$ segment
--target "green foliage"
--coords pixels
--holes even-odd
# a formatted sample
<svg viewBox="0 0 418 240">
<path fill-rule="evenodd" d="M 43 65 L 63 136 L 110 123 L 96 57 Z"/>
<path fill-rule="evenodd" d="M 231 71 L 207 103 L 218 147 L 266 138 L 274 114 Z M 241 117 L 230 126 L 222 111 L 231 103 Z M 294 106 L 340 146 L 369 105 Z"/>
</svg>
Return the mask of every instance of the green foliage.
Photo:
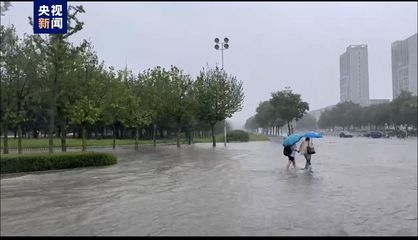
<svg viewBox="0 0 418 240">
<path fill-rule="evenodd" d="M 219 121 L 232 117 L 233 113 L 241 110 L 244 98 L 242 86 L 242 82 L 237 80 L 235 76 L 230 76 L 223 70 L 216 67 L 215 69 L 203 69 L 197 79 L 195 84 L 197 93 L 197 101 L 199 104 L 199 117 L 204 120 L 208 121 L 212 125 Z"/>
<path fill-rule="evenodd" d="M 242 130 L 233 130 L 227 133 L 227 141 L 230 142 L 248 142 L 250 138 L 248 133 Z"/>
<path fill-rule="evenodd" d="M 302 101 L 300 94 L 293 94 L 291 89 L 287 89 L 281 91 L 273 92 L 270 100 L 266 101 L 260 103 L 256 110 L 255 120 L 255 124 L 252 123 L 253 127 L 261 127 L 265 129 L 269 128 L 274 127 L 278 128 L 283 126 L 287 123 L 289 132 L 291 131 L 290 127 L 290 123 L 294 120 L 298 120 L 302 118 L 307 110 L 309 110 L 309 106 L 307 102 Z"/>
<path fill-rule="evenodd" d="M 256 110 L 256 114 L 255 117 L 256 123 L 261 127 L 266 128 L 270 126 L 273 126 L 276 119 L 274 108 L 270 101 L 265 101 L 261 103 L 260 103 Z"/>
<path fill-rule="evenodd" d="M 298 129 L 309 130 L 313 130 L 317 129 L 317 122 L 315 117 L 310 114 L 305 114 L 300 120 L 296 122 L 296 124 L 295 128 Z"/>
<path fill-rule="evenodd" d="M 358 127 L 370 125 L 379 126 L 384 126 L 385 124 L 392 125 L 398 125 L 407 124 L 416 127 L 417 125 L 417 96 L 413 96 L 407 92 L 402 92 L 399 97 L 393 100 L 392 102 L 362 107 L 357 104 L 350 102 L 339 103 L 332 109 L 327 110 L 322 113 L 318 122 L 318 127 L 323 128 L 344 127 L 344 128 L 353 126 Z"/>
<path fill-rule="evenodd" d="M 270 101 L 274 109 L 276 118 L 279 118 L 287 122 L 300 119 L 304 116 L 305 112 L 309 110 L 309 105 L 307 102 L 303 102 L 300 94 L 296 94 L 292 93 L 292 90 L 283 90 L 273 93 L 272 92 L 272 97 Z"/>
<path fill-rule="evenodd" d="M 70 37 L 83 29 L 84 23 L 78 20 L 79 14 L 84 13 L 83 7 L 70 5 L 68 11 L 68 34 L 29 35 L 19 38 L 13 26 L 8 28 L 1 25 L 1 58 L 0 65 L 2 87 L 0 93 L 2 105 L 0 109 L 1 126 L 3 134 L 19 129 L 19 140 L 22 140 L 21 129 L 37 138 L 41 132 L 48 132 L 49 144 L 49 152 L 52 153 L 56 136 L 61 135 L 62 151 L 65 151 L 67 133 L 72 133 L 83 138 L 83 151 L 87 145 L 86 139 L 91 137 L 93 130 L 95 136 L 107 137 L 110 127 L 115 137 L 135 131 L 135 138 L 138 143 L 138 136 L 146 135 L 148 139 L 151 134 L 156 140 L 156 136 L 169 137 L 175 133 L 179 138 L 183 130 L 189 136 L 193 136 L 193 131 L 198 131 L 200 135 L 207 135 L 200 132 L 213 129 L 215 133 L 223 131 L 223 121 L 242 109 L 244 95 L 241 82 L 224 71 L 217 68 L 202 71 L 197 81 L 175 66 L 167 70 L 160 66 L 144 71 L 136 76 L 126 66 L 124 70 L 116 70 L 112 67 L 105 68 L 104 63 L 100 62 L 91 42 L 84 40 L 76 44 L 70 41 Z M 1 3 L 2 11 L 10 6 L 9 2 Z M 4 138 L 6 154 L 8 138 Z M 33 20 L 29 16 L 29 24 L 33 25 Z"/>
<path fill-rule="evenodd" d="M 95 107 L 93 102 L 90 100 L 85 96 L 83 96 L 74 103 L 70 108 L 70 118 L 72 122 L 73 123 L 83 125 L 87 125 L 95 123 L 98 119 L 99 118 L 101 109 L 99 107 Z"/>
<path fill-rule="evenodd" d="M 216 146 L 213 128 L 216 123 L 231 117 L 236 112 L 241 110 L 244 98 L 242 82 L 237 80 L 235 76 L 230 76 L 223 70 L 222 70 L 217 67 L 213 69 L 202 70 L 195 83 L 197 107 L 197 114 L 200 119 L 209 123 L 212 127 L 213 146 Z"/>
<path fill-rule="evenodd" d="M 244 129 L 251 131 L 255 131 L 258 127 L 259 129 L 259 124 L 257 123 L 256 118 L 257 117 L 253 116 L 249 118 L 246 121 L 245 126 L 244 124 Z"/>
<path fill-rule="evenodd" d="M 105 153 L 87 152 L 82 153 L 65 153 L 43 154 L 17 155 L 3 156 L 0 161 L 0 171 L 2 174 L 7 173 L 27 172 L 34 171 L 39 171 L 57 169 L 62 169 L 83 167 L 94 166 L 102 166 L 115 164 L 117 163 L 117 159 L 114 155 Z"/>
<path fill-rule="evenodd" d="M 166 107 L 167 107 L 166 111 L 171 117 L 174 121 L 176 130 L 177 142 L 177 146 L 180 147 L 179 135 L 180 133 L 181 127 L 185 124 L 191 125 L 194 112 L 196 108 L 196 104 L 194 90 L 193 82 L 190 76 L 184 74 L 181 70 L 174 66 L 172 66 L 169 74 L 168 91 L 166 91 L 166 96 L 167 100 Z"/>
</svg>

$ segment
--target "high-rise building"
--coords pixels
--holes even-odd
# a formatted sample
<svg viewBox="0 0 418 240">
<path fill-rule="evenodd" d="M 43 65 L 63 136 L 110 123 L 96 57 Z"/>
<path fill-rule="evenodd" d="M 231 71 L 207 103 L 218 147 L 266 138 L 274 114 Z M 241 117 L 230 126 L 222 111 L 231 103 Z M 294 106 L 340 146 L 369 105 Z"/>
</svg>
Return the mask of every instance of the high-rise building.
<svg viewBox="0 0 418 240">
<path fill-rule="evenodd" d="M 354 103 L 360 104 L 362 106 L 367 106 L 369 103 L 369 85 L 368 62 L 368 56 L 367 45 L 352 45 L 348 46 L 345 53 L 340 56 L 340 101 L 343 102 L 350 101 Z"/>
<path fill-rule="evenodd" d="M 412 94 L 417 95 L 417 32 L 415 34 L 404 40 L 397 41 L 393 42 L 391 46 L 392 68 L 392 77 L 393 95 L 393 99 L 399 96 L 401 90 L 405 90 L 411 92 Z"/>
</svg>

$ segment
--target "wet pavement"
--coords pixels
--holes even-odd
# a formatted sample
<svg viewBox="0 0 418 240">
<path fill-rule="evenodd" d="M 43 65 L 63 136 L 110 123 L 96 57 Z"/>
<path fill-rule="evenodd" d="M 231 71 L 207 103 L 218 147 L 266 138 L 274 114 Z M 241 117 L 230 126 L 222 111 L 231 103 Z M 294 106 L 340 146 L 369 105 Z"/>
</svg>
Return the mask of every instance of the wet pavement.
<svg viewBox="0 0 418 240">
<path fill-rule="evenodd" d="M 2 175 L 1 180 L 1 235 L 177 235 L 206 235 L 210 236 L 229 235 L 355 235 L 392 235 L 417 235 L 417 138 L 411 138 L 407 140 L 327 137 L 323 139 L 313 139 L 317 154 L 312 156 L 313 174 L 300 170 L 304 165 L 304 156 L 297 155 L 297 169 L 285 170 L 287 162 L 279 142 L 230 143 L 226 149 L 221 142 L 214 150 L 210 144 L 183 145 L 179 150 L 174 146 L 144 146 L 138 151 L 131 149 L 99 149 L 106 152 L 113 152 L 120 158 L 117 165 L 103 167 Z"/>
</svg>

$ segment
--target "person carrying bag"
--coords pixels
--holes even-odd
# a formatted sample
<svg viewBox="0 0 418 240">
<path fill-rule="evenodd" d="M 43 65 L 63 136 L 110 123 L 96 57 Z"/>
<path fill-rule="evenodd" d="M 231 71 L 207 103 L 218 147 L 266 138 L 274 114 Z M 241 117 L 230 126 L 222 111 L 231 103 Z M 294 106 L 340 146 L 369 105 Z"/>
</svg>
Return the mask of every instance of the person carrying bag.
<svg viewBox="0 0 418 240">
<path fill-rule="evenodd" d="M 299 153 L 305 156 L 306 162 L 305 167 L 302 169 L 311 169 L 311 155 L 316 153 L 312 142 L 308 136 L 307 138 L 306 136 L 305 141 L 302 142 L 299 149 Z"/>
</svg>

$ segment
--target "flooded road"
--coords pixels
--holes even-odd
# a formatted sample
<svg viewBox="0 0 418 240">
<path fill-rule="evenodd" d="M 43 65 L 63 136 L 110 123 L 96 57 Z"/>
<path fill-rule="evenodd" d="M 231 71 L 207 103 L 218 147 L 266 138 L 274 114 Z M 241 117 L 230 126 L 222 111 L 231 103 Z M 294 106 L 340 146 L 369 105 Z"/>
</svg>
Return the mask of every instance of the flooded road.
<svg viewBox="0 0 418 240">
<path fill-rule="evenodd" d="M 173 146 L 144 146 L 138 151 L 126 149 L 100 151 L 114 152 L 119 157 L 119 163 L 113 166 L 19 174 L 1 175 L 1 235 L 211 235 L 339 235 L 417 235 L 417 139 L 400 140 L 396 139 L 338 138 L 328 137 L 323 139 L 314 139 L 314 145 L 317 152 L 312 158 L 313 174 L 297 169 L 285 170 L 287 162 L 280 143 L 270 142 L 231 143 L 225 148 L 221 143 L 214 149 L 208 144 L 184 145 L 180 150 Z M 297 155 L 297 168 L 304 167 L 304 157 Z"/>
</svg>

